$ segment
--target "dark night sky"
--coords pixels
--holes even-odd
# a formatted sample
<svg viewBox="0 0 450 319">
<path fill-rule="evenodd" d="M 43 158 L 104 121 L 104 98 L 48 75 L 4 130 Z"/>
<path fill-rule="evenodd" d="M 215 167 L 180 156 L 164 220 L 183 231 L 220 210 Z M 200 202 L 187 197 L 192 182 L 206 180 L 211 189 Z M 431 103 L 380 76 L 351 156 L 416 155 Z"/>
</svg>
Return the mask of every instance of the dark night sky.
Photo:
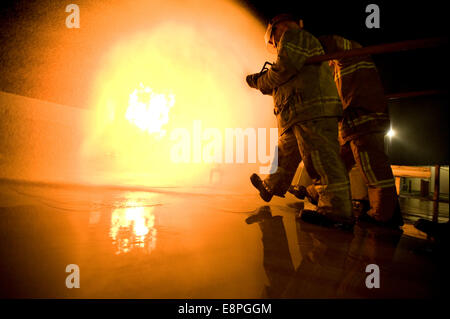
<svg viewBox="0 0 450 319">
<path fill-rule="evenodd" d="M 244 4 L 258 17 L 266 23 L 276 13 L 288 12 L 296 14 L 304 19 L 306 29 L 317 36 L 328 34 L 338 34 L 357 41 L 364 46 L 406 40 L 440 36 L 447 36 L 448 11 L 445 1 L 335 1 L 291 1 L 279 0 L 273 1 L 239 0 Z M 40 49 L 50 50 L 60 44 L 49 30 L 55 29 L 55 22 L 65 18 L 66 13 L 60 9 L 71 3 L 79 4 L 81 9 L 90 2 L 86 0 L 70 1 L 38 1 L 26 0 L 24 1 L 2 1 L 0 5 L 0 90 L 50 101 L 58 103 L 82 107 L 84 95 L 73 83 L 59 83 L 58 91 L 65 93 L 57 95 L 53 92 L 37 89 L 36 83 L 32 82 L 30 74 L 42 81 L 46 80 L 46 69 L 45 58 L 39 55 L 40 50 L 26 50 L 34 45 Z M 407 143 L 395 146 L 401 140 L 393 141 L 391 160 L 395 163 L 410 163 L 423 164 L 439 162 L 443 164 L 448 162 L 448 95 L 435 98 L 424 98 L 391 103 L 390 108 L 393 125 L 410 126 L 402 131 L 408 132 Z M 379 69 L 386 93 L 391 93 L 431 89 L 447 90 L 449 73 L 447 59 L 448 47 L 437 49 L 424 49 L 398 53 L 377 55 L 374 59 Z M 371 3 L 379 4 L 381 14 L 381 29 L 366 29 L 365 24 L 365 7 Z M 74 52 L 89 52 L 94 49 L 78 48 L 76 35 L 72 42 Z M 96 61 L 96 52 L 92 52 L 92 58 L 88 63 L 94 67 Z M 74 72 L 77 67 L 76 62 L 72 60 Z M 58 78 L 58 74 L 52 74 L 52 78 Z M 103 45 L 112 39 L 105 39 Z M 420 155 L 426 150 L 427 156 Z M 85 83 L 90 78 L 86 75 Z M 88 65 L 82 66 L 89 69 Z"/>
<path fill-rule="evenodd" d="M 282 0 L 270 1 L 241 0 L 264 21 L 268 21 L 274 14 L 285 12 L 293 13 L 304 19 L 306 29 L 317 36 L 328 34 L 338 34 L 357 41 L 365 46 L 400 41 L 432 37 L 447 36 L 447 11 L 443 1 L 429 1 L 420 3 L 409 1 L 289 1 Z M 383 76 L 386 93 L 434 88 L 447 89 L 448 64 L 442 62 L 447 59 L 447 50 L 426 49 L 403 53 L 373 56 Z M 371 3 L 376 3 L 380 8 L 381 29 L 369 29 L 365 27 L 365 21 L 367 14 L 364 8 Z"/>
<path fill-rule="evenodd" d="M 419 3 L 410 1 L 384 1 L 360 1 L 351 0 L 343 1 L 292 1 L 280 0 L 274 1 L 240 0 L 266 23 L 274 14 L 286 12 L 292 13 L 304 19 L 306 28 L 316 35 L 335 33 L 348 37 L 359 39 L 365 45 L 442 35 L 447 36 L 446 28 L 447 14 L 445 1 L 437 1 L 433 0 Z M 366 17 L 365 8 L 369 3 L 375 3 L 380 7 L 381 29 L 366 29 L 364 22 Z"/>
</svg>

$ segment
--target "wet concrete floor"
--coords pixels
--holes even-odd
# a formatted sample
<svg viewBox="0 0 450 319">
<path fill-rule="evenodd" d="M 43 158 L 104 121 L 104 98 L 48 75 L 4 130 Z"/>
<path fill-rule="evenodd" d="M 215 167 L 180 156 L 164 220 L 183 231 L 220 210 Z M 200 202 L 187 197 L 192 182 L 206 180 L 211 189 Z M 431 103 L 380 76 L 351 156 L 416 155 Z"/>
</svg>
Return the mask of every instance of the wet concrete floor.
<svg viewBox="0 0 450 319">
<path fill-rule="evenodd" d="M 430 248 L 432 243 L 404 232 L 397 232 L 366 225 L 357 225 L 353 232 L 324 228 L 296 220 L 295 214 L 303 203 L 292 197 L 274 199 L 268 207 L 256 194 L 216 194 L 212 191 L 161 189 L 151 192 L 112 189 L 12 183 L 3 181 L 0 185 L 0 297 L 67 298 L 406 298 L 428 298 L 442 295 L 447 276 L 448 264 Z M 66 288 L 66 267 L 70 264 L 78 265 L 80 273 L 80 288 Z M 366 266 L 376 264 L 379 270 L 380 288 L 367 288 L 366 281 L 371 272 L 366 272 Z"/>
</svg>

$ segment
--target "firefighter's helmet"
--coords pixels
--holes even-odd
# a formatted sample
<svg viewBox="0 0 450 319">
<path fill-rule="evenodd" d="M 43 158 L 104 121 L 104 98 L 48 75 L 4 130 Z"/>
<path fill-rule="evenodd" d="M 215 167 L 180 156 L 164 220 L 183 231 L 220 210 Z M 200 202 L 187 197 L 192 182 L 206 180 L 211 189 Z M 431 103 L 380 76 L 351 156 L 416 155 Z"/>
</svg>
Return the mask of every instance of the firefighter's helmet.
<svg viewBox="0 0 450 319">
<path fill-rule="evenodd" d="M 274 33 L 275 27 L 278 23 L 286 21 L 290 21 L 294 22 L 299 23 L 300 27 L 302 27 L 303 20 L 298 21 L 292 14 L 288 14 L 284 13 L 285 14 L 279 14 L 272 18 L 268 24 L 264 38 L 266 46 L 266 47 L 270 53 L 276 53 L 276 49 L 274 41 Z"/>
</svg>

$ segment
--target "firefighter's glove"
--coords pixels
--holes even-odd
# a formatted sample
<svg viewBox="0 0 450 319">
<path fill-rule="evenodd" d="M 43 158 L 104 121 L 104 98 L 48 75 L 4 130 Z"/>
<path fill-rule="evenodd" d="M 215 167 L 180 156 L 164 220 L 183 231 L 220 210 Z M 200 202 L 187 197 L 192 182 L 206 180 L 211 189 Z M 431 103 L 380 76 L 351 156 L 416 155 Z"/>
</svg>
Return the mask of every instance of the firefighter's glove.
<svg viewBox="0 0 450 319">
<path fill-rule="evenodd" d="M 246 78 L 247 84 L 252 88 L 257 88 L 257 81 L 260 76 L 261 76 L 261 73 L 257 73 L 249 75 Z"/>
</svg>

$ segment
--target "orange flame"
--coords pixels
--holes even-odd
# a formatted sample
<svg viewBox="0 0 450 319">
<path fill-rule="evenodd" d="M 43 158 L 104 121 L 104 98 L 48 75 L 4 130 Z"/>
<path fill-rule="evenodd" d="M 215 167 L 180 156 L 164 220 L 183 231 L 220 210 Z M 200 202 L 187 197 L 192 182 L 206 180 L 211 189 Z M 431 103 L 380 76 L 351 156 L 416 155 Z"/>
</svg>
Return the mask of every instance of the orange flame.
<svg viewBox="0 0 450 319">
<path fill-rule="evenodd" d="M 208 185 L 212 163 L 190 161 L 181 163 L 172 161 L 171 156 L 174 147 L 182 144 L 194 155 L 197 141 L 202 144 L 200 152 L 213 138 L 201 132 L 198 138 L 194 129 L 194 121 L 201 121 L 202 128 L 214 128 L 223 132 L 228 128 L 267 128 L 275 125 L 272 109 L 272 99 L 248 87 L 245 81 L 245 75 L 261 70 L 261 63 L 268 59 L 262 38 L 265 28 L 248 10 L 232 0 L 209 1 L 205 0 L 167 1 L 163 4 L 159 1 L 136 0 L 132 6 L 136 12 L 145 12 L 145 23 L 130 24 L 129 2 L 118 0 L 117 6 L 111 9 L 108 21 L 122 21 L 127 27 L 121 35 L 110 35 L 114 40 L 102 56 L 92 89 L 91 113 L 86 122 L 86 138 L 81 149 L 84 179 L 90 183 L 143 185 L 153 186 Z M 225 167 L 233 170 L 233 174 L 227 174 L 230 180 L 246 188 L 248 183 L 237 174 L 237 168 L 244 176 L 258 168 L 255 163 Z M 173 133 L 182 128 L 190 134 L 186 140 Z"/>
</svg>

